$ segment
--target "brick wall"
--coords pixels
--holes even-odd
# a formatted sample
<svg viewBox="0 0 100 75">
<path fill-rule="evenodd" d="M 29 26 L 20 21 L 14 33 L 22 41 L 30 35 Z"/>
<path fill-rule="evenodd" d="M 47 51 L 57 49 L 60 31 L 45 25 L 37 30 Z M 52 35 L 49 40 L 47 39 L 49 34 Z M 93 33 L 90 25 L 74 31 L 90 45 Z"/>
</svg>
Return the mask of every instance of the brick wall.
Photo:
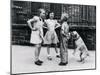
<svg viewBox="0 0 100 75">
<path fill-rule="evenodd" d="M 30 37 L 31 32 L 29 27 L 24 25 L 12 25 L 12 32 L 11 30 L 12 34 L 12 44 L 25 44 L 29 43 Z"/>
<path fill-rule="evenodd" d="M 12 44 L 15 45 L 28 45 L 28 46 L 32 45 L 30 42 L 30 36 L 31 32 L 30 28 L 26 25 L 12 25 L 12 31 L 11 29 L 12 37 Z M 76 27 L 72 27 L 71 26 L 70 31 L 76 30 L 80 35 L 84 41 L 89 50 L 95 50 L 96 48 L 96 31 L 95 27 L 80 27 L 74 26 Z M 73 42 L 70 38 L 69 43 L 69 48 L 73 48 L 74 46 L 73 47 Z M 59 31 L 61 29 L 57 29 L 56 31 L 58 36 L 60 36 Z M 46 33 L 46 31 L 44 28 L 44 33 Z M 58 45 L 59 47 L 59 44 Z"/>
<path fill-rule="evenodd" d="M 76 30 L 82 38 L 86 45 L 89 50 L 96 50 L 96 30 L 95 26 L 87 27 L 89 26 L 85 27 L 87 26 L 83 27 L 74 27 L 70 28 L 70 31 Z"/>
</svg>

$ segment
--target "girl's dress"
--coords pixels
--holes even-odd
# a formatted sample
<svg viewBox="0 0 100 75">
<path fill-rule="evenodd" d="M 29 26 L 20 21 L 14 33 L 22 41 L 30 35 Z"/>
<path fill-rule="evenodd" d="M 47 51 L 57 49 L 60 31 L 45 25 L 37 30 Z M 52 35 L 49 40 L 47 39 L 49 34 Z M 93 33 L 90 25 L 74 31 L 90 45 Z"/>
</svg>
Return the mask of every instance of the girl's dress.
<svg viewBox="0 0 100 75">
<path fill-rule="evenodd" d="M 35 31 L 32 31 L 31 34 L 30 43 L 34 44 L 38 44 L 42 43 L 43 32 L 43 28 L 42 27 L 44 23 L 43 24 L 42 18 L 41 20 L 38 16 L 34 16 L 33 18 L 34 22 L 32 26 L 33 27 L 39 29 Z"/>
<path fill-rule="evenodd" d="M 51 43 L 56 44 L 59 42 L 57 35 L 55 31 L 55 28 L 58 23 L 57 24 L 57 20 L 53 20 L 47 19 L 49 20 L 45 20 L 45 22 L 47 25 L 48 30 L 45 35 L 44 40 L 44 44 L 53 44 Z"/>
</svg>

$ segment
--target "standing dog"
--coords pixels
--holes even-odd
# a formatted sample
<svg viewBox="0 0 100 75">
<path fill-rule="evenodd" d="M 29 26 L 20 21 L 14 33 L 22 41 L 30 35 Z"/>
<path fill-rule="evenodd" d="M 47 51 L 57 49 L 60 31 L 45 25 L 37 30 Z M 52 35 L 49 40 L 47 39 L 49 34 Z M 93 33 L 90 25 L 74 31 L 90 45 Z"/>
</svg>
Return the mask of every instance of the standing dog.
<svg viewBox="0 0 100 75">
<path fill-rule="evenodd" d="M 76 48 L 74 50 L 73 54 L 74 56 L 78 49 L 80 52 L 80 62 L 84 62 L 83 63 L 85 62 L 85 58 L 88 56 L 89 56 L 88 50 L 83 40 L 80 35 L 79 35 L 77 31 L 73 31 L 72 33 L 71 31 L 71 36 L 73 39 L 75 43 Z"/>
</svg>

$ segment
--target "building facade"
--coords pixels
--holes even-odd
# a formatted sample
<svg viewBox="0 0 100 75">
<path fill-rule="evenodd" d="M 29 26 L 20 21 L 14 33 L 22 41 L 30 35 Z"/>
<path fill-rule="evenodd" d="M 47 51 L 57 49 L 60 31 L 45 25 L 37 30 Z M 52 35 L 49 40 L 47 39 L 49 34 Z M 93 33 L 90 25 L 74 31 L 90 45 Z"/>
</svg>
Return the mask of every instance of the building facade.
<svg viewBox="0 0 100 75">
<path fill-rule="evenodd" d="M 85 42 L 88 48 L 88 49 L 92 50 L 96 49 L 96 6 L 82 5 L 66 4 L 49 3 L 36 2 L 20 1 L 12 1 L 11 6 L 11 18 L 12 26 L 11 24 L 12 28 L 12 44 L 29 44 L 30 37 L 31 31 L 28 26 L 27 24 L 27 20 L 31 18 L 35 15 L 37 14 L 37 9 L 42 8 L 44 8 L 47 12 L 52 11 L 55 13 L 55 17 L 58 21 L 60 19 L 61 15 L 63 12 L 67 12 L 69 14 L 70 18 L 69 17 L 68 22 L 70 26 L 70 31 L 76 30 L 76 32 L 77 30 Z M 73 47 L 73 43 L 71 40 L 69 43 L 69 47 L 71 48 Z M 58 30 L 58 37 L 59 35 L 59 28 Z"/>
</svg>

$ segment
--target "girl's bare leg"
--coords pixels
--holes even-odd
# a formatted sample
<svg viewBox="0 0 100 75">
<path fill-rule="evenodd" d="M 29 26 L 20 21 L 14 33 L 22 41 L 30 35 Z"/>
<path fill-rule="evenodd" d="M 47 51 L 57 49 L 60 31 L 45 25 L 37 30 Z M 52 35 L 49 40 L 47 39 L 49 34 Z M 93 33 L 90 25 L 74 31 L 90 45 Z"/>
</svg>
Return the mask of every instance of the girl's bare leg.
<svg viewBox="0 0 100 75">
<path fill-rule="evenodd" d="M 39 45 L 35 45 L 35 61 L 38 61 L 39 59 L 39 49 L 38 51 Z"/>
<path fill-rule="evenodd" d="M 56 57 L 60 57 L 59 54 L 57 47 L 57 43 L 55 46 Z"/>
<path fill-rule="evenodd" d="M 41 44 L 37 44 L 36 46 L 35 44 L 35 53 L 36 61 L 39 60 L 39 57 L 41 49 Z"/>
<path fill-rule="evenodd" d="M 55 46 L 55 52 L 58 53 L 57 47 L 57 43 Z"/>
<path fill-rule="evenodd" d="M 48 60 L 52 60 L 50 53 L 50 46 L 49 44 L 47 48 Z"/>
<path fill-rule="evenodd" d="M 35 46 L 35 64 L 38 65 L 42 65 L 43 61 L 39 60 L 40 50 L 41 50 L 41 46 L 42 45 L 38 44 L 36 45 Z"/>
<path fill-rule="evenodd" d="M 47 50 L 48 55 L 50 55 L 50 45 L 48 45 Z"/>
<path fill-rule="evenodd" d="M 38 57 L 40 54 L 41 48 L 41 44 L 39 44 L 38 49 Z"/>
</svg>

